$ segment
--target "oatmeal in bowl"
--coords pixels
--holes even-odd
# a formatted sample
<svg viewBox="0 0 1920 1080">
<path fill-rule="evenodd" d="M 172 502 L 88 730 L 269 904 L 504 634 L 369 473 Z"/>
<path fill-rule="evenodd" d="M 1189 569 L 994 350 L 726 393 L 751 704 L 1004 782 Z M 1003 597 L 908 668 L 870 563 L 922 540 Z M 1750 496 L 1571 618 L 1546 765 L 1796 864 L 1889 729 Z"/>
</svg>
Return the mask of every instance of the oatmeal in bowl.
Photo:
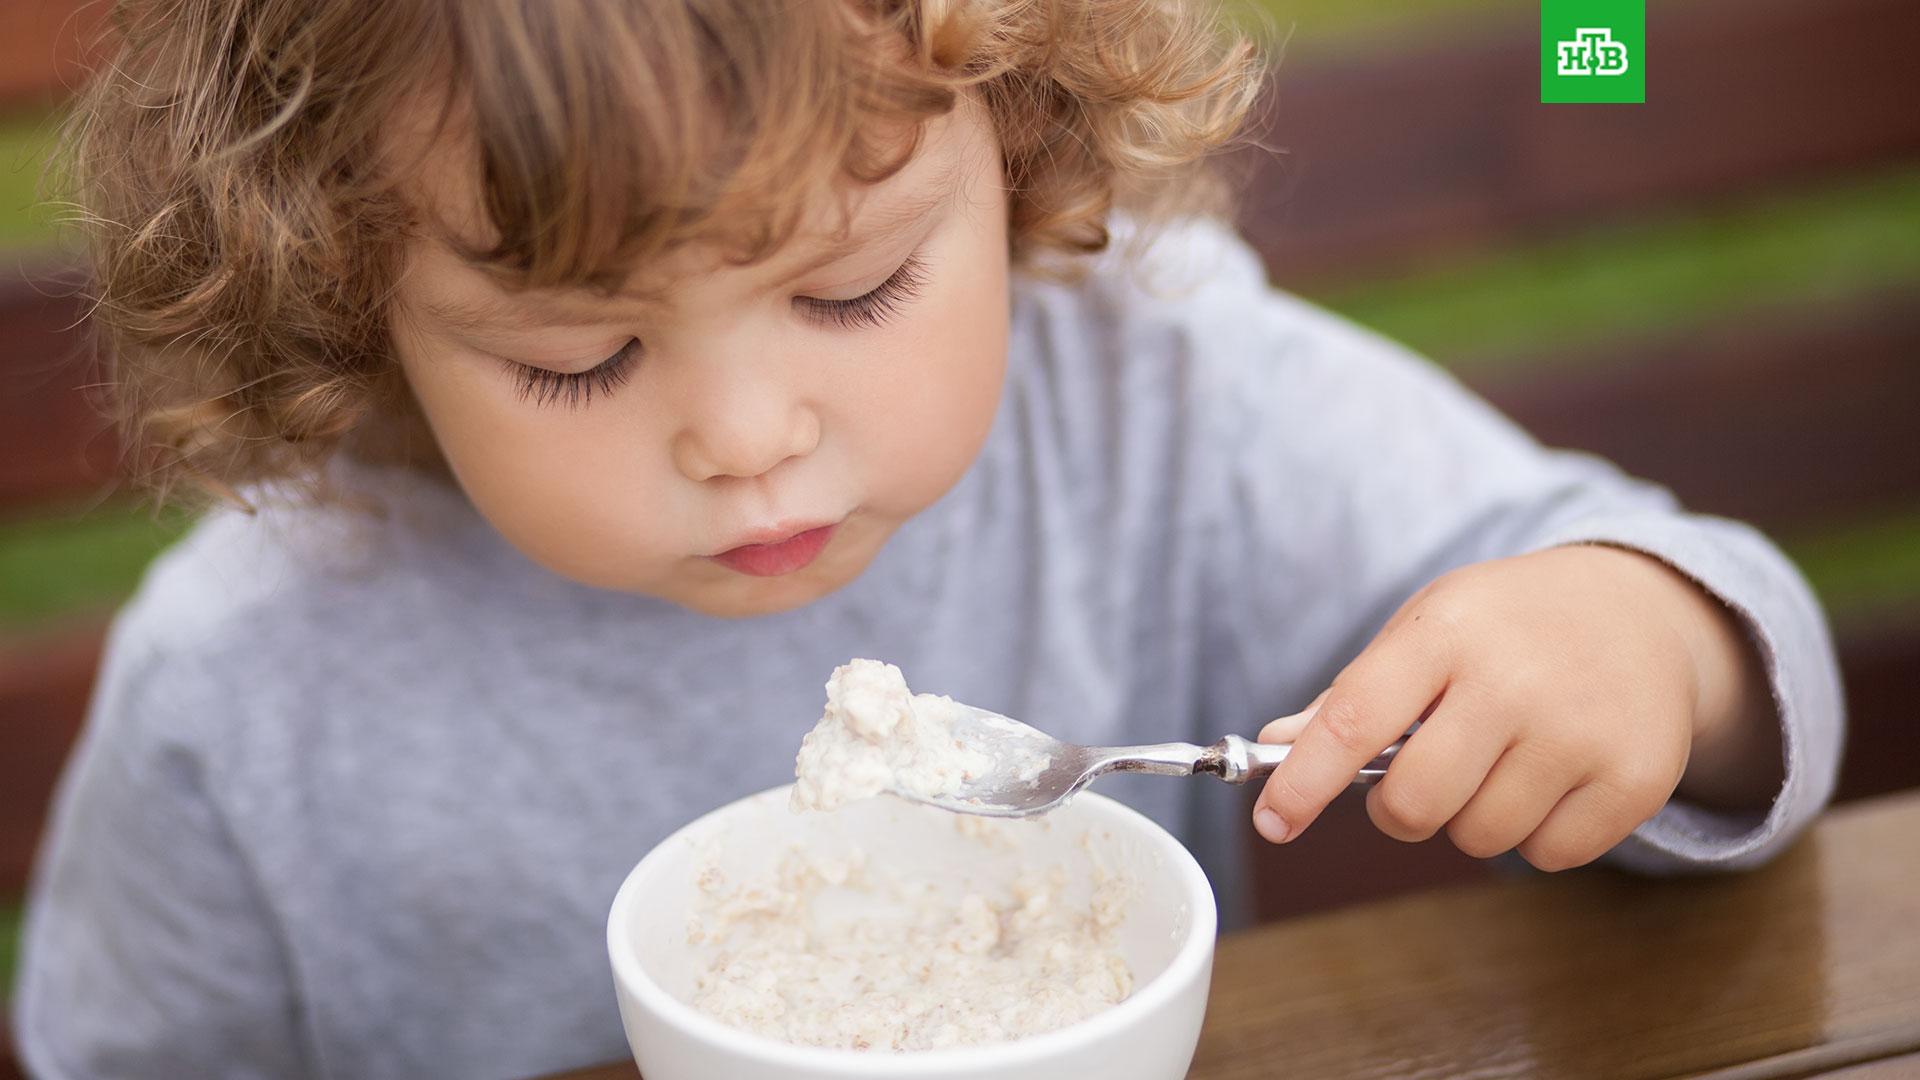
<svg viewBox="0 0 1920 1080">
<path fill-rule="evenodd" d="M 1212 961 L 1216 916 L 1210 886 L 1186 848 L 1152 821 L 1113 800 L 1089 793 L 1041 819 L 999 820 L 960 815 L 873 792 L 878 758 L 831 735 L 828 757 L 851 767 L 857 783 L 842 789 L 814 754 L 814 791 L 778 787 L 721 807 L 664 840 L 637 865 L 618 892 L 609 917 L 608 942 L 622 1017 L 637 1063 L 648 1080 L 781 1077 L 1024 1078 L 1095 1075 L 1114 1080 L 1169 1080 L 1184 1076 L 1198 1037 Z M 900 707 L 898 672 L 875 667 L 854 676 L 886 692 L 871 702 L 901 720 L 902 745 L 892 745 L 891 724 L 870 730 L 889 746 L 879 763 L 931 784 L 947 783 L 946 764 L 917 754 L 938 746 Z M 846 700 L 830 690 L 827 729 Z M 799 811 L 820 801 L 823 789 L 832 812 Z M 877 715 L 856 704 L 851 720 Z"/>
<path fill-rule="evenodd" d="M 608 942 L 623 1019 L 638 1065 L 649 1080 L 781 1077 L 1021 1078 L 1096 1075 L 1117 1080 L 1171 1080 L 1186 1074 L 1204 1009 L 1217 918 L 1207 880 L 1185 848 L 1150 819 L 1093 793 L 1038 821 L 985 821 L 887 797 L 858 801 L 831 813 L 793 814 L 784 785 L 723 807 L 667 838 L 640 862 L 620 889 L 609 917 Z"/>
<path fill-rule="evenodd" d="M 948 874 L 915 873 L 874 861 L 857 845 L 834 857 L 791 851 L 780 862 L 775 883 L 732 884 L 715 868 L 700 881 L 709 902 L 695 918 L 691 942 L 712 947 L 712 960 L 696 981 L 695 1007 L 731 1025 L 795 1044 L 863 1050 L 917 1051 L 1007 1041 L 1055 1030 L 1109 1008 L 1129 995 L 1133 978 L 1114 941 L 1128 898 L 1120 878 L 1095 863 L 1089 890 L 1076 889 L 1064 866 L 1028 869 L 1008 883 L 989 873 L 950 889 Z M 1018 840 L 961 828 L 967 839 L 1013 852 Z"/>
</svg>

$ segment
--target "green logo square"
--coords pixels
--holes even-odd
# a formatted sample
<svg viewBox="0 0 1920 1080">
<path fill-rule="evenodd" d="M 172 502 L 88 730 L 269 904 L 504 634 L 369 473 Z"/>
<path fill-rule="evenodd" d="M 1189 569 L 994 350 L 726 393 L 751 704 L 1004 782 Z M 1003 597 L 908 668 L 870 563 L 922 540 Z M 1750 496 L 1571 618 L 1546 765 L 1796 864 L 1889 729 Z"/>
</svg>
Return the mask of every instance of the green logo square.
<svg viewBox="0 0 1920 1080">
<path fill-rule="evenodd" d="M 1541 0 L 1541 102 L 1546 103 L 1644 103 L 1646 62 L 1645 0 Z"/>
</svg>

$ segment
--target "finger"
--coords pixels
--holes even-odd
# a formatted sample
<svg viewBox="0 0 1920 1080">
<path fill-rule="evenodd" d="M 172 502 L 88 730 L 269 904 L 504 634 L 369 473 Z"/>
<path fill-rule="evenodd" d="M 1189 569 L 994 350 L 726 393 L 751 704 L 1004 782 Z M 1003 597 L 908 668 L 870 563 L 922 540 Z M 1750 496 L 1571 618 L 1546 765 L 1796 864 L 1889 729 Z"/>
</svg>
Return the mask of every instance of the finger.
<svg viewBox="0 0 1920 1080">
<path fill-rule="evenodd" d="M 1375 634 L 1375 638 L 1383 638 L 1397 630 L 1415 615 L 1423 612 L 1422 604 L 1434 590 L 1439 579 L 1435 580 L 1417 591 L 1399 606 Z"/>
<path fill-rule="evenodd" d="M 1576 788 L 1561 799 L 1532 834 L 1517 846 L 1518 852 L 1539 870 L 1554 872 L 1579 866 L 1592 861 L 1619 844 L 1641 823 L 1658 811 L 1659 806 L 1635 805 L 1600 782 L 1590 782 Z"/>
<path fill-rule="evenodd" d="M 1367 794 L 1368 815 L 1383 833 L 1403 842 L 1419 842 L 1431 838 L 1460 812 L 1480 788 L 1510 743 L 1511 729 L 1495 719 L 1456 686 L 1449 689 L 1420 728 L 1397 753 L 1385 777 Z"/>
<path fill-rule="evenodd" d="M 1328 692 L 1323 690 L 1303 709 L 1297 713 L 1275 719 L 1264 726 L 1258 736 L 1257 741 L 1266 743 L 1279 744 L 1291 743 L 1296 739 L 1325 700 Z"/>
<path fill-rule="evenodd" d="M 1437 637 L 1419 630 L 1415 621 L 1397 632 L 1377 639 L 1334 680 L 1316 714 L 1294 741 L 1292 751 L 1269 776 L 1255 812 L 1255 827 L 1267 838 L 1281 843 L 1306 829 L 1332 799 L 1352 783 L 1358 770 L 1408 729 L 1444 689 L 1449 670 L 1445 651 L 1436 647 Z"/>
<path fill-rule="evenodd" d="M 1452 842 L 1464 853 L 1480 859 L 1492 858 L 1511 850 L 1532 835 L 1565 794 L 1581 781 L 1523 742 L 1507 748 L 1489 772 L 1484 783 L 1446 827 Z"/>
</svg>

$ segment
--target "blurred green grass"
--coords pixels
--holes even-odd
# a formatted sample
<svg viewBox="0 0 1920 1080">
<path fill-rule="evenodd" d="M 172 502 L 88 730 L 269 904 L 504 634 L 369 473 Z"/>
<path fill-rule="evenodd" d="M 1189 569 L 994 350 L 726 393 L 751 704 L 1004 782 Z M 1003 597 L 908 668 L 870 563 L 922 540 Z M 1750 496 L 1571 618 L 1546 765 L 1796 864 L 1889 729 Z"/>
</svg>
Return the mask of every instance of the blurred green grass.
<svg viewBox="0 0 1920 1080">
<path fill-rule="evenodd" d="M 48 244 L 55 240 L 54 211 L 40 202 L 44 165 L 53 146 L 55 135 L 54 118 L 43 111 L 0 115 L 0 249 Z"/>
<path fill-rule="evenodd" d="M 1537 362 L 1573 346 L 1649 334 L 1776 304 L 1834 304 L 1874 291 L 1920 284 L 1920 168 L 1910 167 L 1830 183 L 1811 190 L 1773 194 L 1683 213 L 1650 216 L 1541 243 L 1449 260 L 1444 266 L 1315 295 L 1313 299 L 1461 371 Z"/>
<path fill-rule="evenodd" d="M 131 592 L 153 556 L 184 532 L 188 518 L 178 512 L 155 515 L 144 509 L 117 506 L 84 512 L 53 513 L 32 519 L 0 523 L 0 631 L 26 630 L 39 623 L 76 612 L 111 609 Z"/>
<path fill-rule="evenodd" d="M 1786 547 L 1830 612 L 1842 623 L 1859 623 L 1912 614 L 1920 597 L 1920 507 L 1850 524 L 1789 542 Z"/>
<path fill-rule="evenodd" d="M 12 983 L 17 961 L 20 935 L 24 914 L 18 903 L 10 902 L 0 902 L 0 1001 L 6 1001 L 11 995 Z"/>
<path fill-rule="evenodd" d="M 1467 21 L 1491 14 L 1512 17 L 1537 18 L 1538 7 L 1529 0 L 1227 0 L 1223 8 L 1229 19 L 1249 29 L 1270 33 L 1274 39 L 1289 44 L 1332 50 L 1362 47 L 1382 38 L 1406 39 L 1442 34 Z"/>
</svg>

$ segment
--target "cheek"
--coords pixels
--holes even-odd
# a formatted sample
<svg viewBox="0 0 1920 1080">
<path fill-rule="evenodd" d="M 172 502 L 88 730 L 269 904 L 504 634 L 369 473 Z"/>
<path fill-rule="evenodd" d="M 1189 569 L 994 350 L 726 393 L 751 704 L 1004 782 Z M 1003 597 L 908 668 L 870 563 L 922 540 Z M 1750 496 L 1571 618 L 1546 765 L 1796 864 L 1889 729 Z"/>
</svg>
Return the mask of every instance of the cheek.
<svg viewBox="0 0 1920 1080">
<path fill-rule="evenodd" d="M 643 402 L 637 394 L 598 402 L 585 409 L 538 408 L 516 399 L 507 379 L 450 357 L 406 364 L 409 383 L 428 420 L 442 454 L 473 505 L 491 525 L 523 553 L 549 569 L 585 583 L 631 588 L 648 564 L 676 557 L 684 547 L 671 534 L 672 514 L 640 512 L 642 507 L 659 507 L 670 486 L 634 467 L 651 420 L 638 412 Z"/>
<path fill-rule="evenodd" d="M 1008 305 L 1005 259 L 990 254 L 949 288 L 941 290 L 936 302 L 893 344 L 853 421 L 862 432 L 868 459 L 883 468 L 873 496 L 888 509 L 911 514 L 937 498 L 968 468 L 988 435 L 1001 396 L 1007 359 Z"/>
</svg>

